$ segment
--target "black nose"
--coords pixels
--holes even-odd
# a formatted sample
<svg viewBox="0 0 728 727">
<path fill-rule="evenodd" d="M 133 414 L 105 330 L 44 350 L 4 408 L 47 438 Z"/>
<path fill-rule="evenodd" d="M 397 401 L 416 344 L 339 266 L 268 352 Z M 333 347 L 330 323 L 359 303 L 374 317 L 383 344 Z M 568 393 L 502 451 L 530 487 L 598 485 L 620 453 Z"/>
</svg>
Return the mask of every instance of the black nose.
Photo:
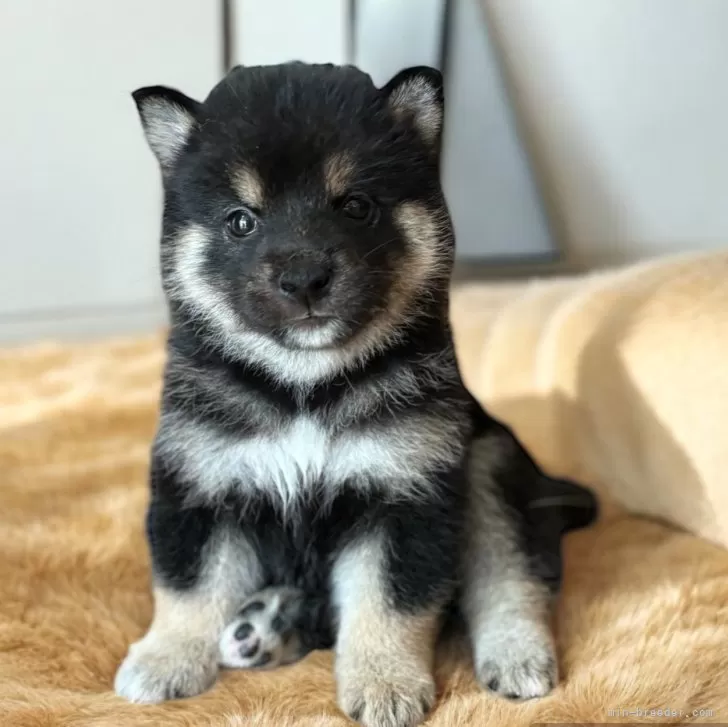
<svg viewBox="0 0 728 727">
<path fill-rule="evenodd" d="M 289 261 L 278 279 L 278 286 L 281 293 L 286 297 L 297 301 L 302 304 L 308 305 L 324 298 L 330 290 L 333 276 L 333 268 L 328 264 L 322 261 L 302 258 Z"/>
</svg>

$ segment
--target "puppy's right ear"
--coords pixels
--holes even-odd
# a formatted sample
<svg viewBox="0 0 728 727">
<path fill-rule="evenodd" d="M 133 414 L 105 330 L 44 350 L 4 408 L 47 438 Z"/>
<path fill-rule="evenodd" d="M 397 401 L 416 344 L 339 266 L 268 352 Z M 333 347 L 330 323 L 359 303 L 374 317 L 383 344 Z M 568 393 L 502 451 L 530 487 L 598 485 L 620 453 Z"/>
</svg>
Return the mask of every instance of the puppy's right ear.
<svg viewBox="0 0 728 727">
<path fill-rule="evenodd" d="M 172 168 L 185 145 L 191 132 L 198 120 L 200 104 L 177 90 L 161 86 L 153 86 L 137 89 L 132 95 L 137 107 L 147 141 L 165 174 Z"/>
</svg>

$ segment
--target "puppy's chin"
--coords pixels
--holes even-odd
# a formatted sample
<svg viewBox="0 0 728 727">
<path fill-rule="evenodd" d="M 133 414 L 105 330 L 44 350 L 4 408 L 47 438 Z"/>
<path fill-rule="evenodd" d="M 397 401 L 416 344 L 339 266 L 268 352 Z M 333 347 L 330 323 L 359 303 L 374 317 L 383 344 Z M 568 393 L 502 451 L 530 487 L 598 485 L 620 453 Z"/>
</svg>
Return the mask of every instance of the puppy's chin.
<svg viewBox="0 0 728 727">
<path fill-rule="evenodd" d="M 349 331 L 341 320 L 330 318 L 319 320 L 315 318 L 309 318 L 289 323 L 283 330 L 281 334 L 281 343 L 287 348 L 294 350 L 317 350 L 334 349 L 344 344 L 349 336 Z"/>
</svg>

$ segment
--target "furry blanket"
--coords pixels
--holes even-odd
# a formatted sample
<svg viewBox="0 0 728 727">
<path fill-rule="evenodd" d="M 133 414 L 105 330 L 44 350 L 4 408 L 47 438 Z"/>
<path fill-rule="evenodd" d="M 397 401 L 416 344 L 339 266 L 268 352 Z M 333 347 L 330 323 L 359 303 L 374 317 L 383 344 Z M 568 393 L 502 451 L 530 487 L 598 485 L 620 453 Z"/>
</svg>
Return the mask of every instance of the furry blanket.
<svg viewBox="0 0 728 727">
<path fill-rule="evenodd" d="M 3 353 L 0 364 L 0 726 L 207 725 L 218 727 L 348 724 L 335 707 L 331 653 L 315 652 L 300 664 L 267 673 L 225 672 L 213 691 L 194 699 L 146 708 L 128 704 L 110 692 L 113 675 L 130 642 L 143 632 L 151 617 L 148 562 L 143 532 L 149 442 L 154 432 L 163 350 L 160 337 L 72 346 L 45 345 Z M 721 478 L 728 413 L 728 376 L 725 372 L 728 256 L 674 261 L 584 279 L 470 287 L 456 292 L 452 314 L 467 383 L 495 414 L 510 422 L 546 468 L 598 487 L 607 500 L 674 522 L 725 545 L 728 489 Z M 655 520 L 628 514 L 615 503 L 594 527 L 566 537 L 564 589 L 555 614 L 563 682 L 548 699 L 522 704 L 507 703 L 481 691 L 475 684 L 465 650 L 458 640 L 443 644 L 437 665 L 439 700 L 428 725 L 527 725 L 537 722 L 640 722 L 622 710 L 674 709 L 671 722 L 728 722 L 728 553 L 715 544 Z"/>
<path fill-rule="evenodd" d="M 618 270 L 569 279 L 542 280 L 515 286 L 472 286 L 455 291 L 453 305 L 454 328 L 465 382 L 494 415 L 512 425 L 535 457 L 552 473 L 582 479 L 632 511 L 664 519 L 728 547 L 728 494 L 725 426 L 728 416 L 728 252 L 666 258 Z"/>
</svg>

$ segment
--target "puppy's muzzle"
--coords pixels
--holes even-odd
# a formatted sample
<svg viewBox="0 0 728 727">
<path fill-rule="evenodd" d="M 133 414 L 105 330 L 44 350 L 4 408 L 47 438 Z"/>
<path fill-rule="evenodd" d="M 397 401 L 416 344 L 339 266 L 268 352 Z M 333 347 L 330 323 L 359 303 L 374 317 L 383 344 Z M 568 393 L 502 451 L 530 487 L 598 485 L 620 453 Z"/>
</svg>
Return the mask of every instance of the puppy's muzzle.
<svg viewBox="0 0 728 727">
<path fill-rule="evenodd" d="M 327 256 L 312 252 L 298 254 L 289 258 L 275 269 L 271 283 L 276 294 L 287 302 L 310 311 L 314 305 L 323 301 L 330 293 L 334 277 L 334 269 L 333 262 Z"/>
</svg>

